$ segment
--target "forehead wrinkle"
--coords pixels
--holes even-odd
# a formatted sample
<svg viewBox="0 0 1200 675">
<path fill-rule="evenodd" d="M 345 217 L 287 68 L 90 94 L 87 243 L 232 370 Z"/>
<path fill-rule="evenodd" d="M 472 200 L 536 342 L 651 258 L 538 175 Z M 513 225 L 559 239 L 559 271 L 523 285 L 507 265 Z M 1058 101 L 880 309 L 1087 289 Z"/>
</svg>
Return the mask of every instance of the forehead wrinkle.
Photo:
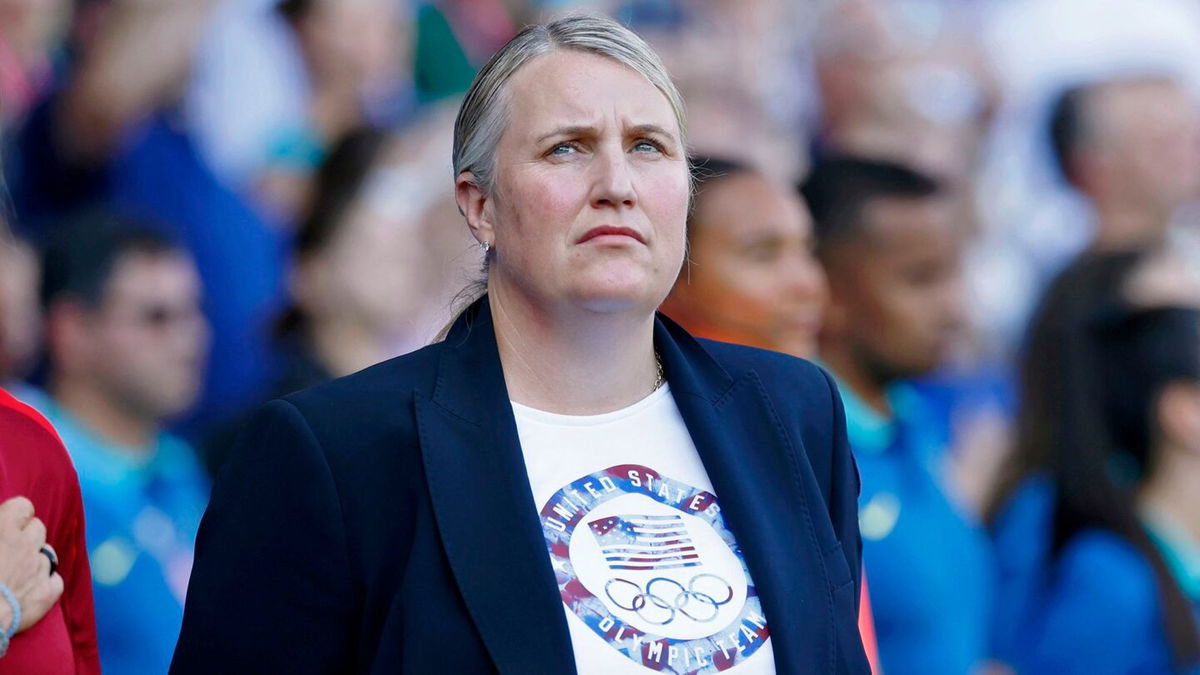
<svg viewBox="0 0 1200 675">
<path fill-rule="evenodd" d="M 558 50 L 539 55 L 515 74 L 506 88 L 516 95 L 509 97 L 510 110 L 516 100 L 544 106 L 546 117 L 556 121 L 555 127 L 572 126 L 602 128 L 605 121 L 616 120 L 624 132 L 631 127 L 651 124 L 663 128 L 675 142 L 680 140 L 680 129 L 670 103 L 665 94 L 637 71 L 606 57 L 567 50 Z M 633 97 L 613 97 L 604 107 L 589 105 L 589 99 L 597 98 L 608 87 L 601 87 L 596 81 L 611 79 L 617 72 L 636 78 L 641 86 L 649 87 L 655 96 L 644 99 Z M 598 65 L 585 68 L 574 68 L 563 78 L 548 78 L 558 86 L 542 87 L 535 84 L 548 79 L 537 70 L 554 67 L 545 60 L 551 56 L 569 59 L 581 57 Z M 512 120 L 527 118 L 523 115 L 513 115 Z M 543 131 L 530 129 L 531 134 L 547 133 Z M 602 72 L 609 66 L 613 68 L 608 72 Z"/>
</svg>

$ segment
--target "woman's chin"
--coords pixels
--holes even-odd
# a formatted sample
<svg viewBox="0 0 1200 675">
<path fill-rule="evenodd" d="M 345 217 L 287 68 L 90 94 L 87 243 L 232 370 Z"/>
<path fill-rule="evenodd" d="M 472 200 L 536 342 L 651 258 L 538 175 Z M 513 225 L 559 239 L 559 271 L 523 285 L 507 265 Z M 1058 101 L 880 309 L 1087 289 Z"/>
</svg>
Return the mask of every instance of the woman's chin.
<svg viewBox="0 0 1200 675">
<path fill-rule="evenodd" d="M 661 294 L 651 293 L 645 285 L 612 283 L 579 289 L 574 295 L 574 304 L 589 311 L 599 313 L 613 313 L 642 312 L 652 315 L 666 291 Z"/>
<path fill-rule="evenodd" d="M 608 265 L 579 274 L 574 281 L 571 296 L 576 305 L 595 312 L 624 312 L 641 310 L 649 314 L 655 310 L 669 291 L 672 279 L 661 279 L 643 266 Z"/>
</svg>

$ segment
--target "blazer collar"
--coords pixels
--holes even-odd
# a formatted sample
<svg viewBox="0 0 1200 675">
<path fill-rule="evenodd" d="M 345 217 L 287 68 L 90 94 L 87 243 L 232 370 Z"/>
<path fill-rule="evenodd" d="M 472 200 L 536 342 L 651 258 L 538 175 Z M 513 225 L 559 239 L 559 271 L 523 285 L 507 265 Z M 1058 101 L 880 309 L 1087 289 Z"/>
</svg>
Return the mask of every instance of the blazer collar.
<svg viewBox="0 0 1200 675">
<path fill-rule="evenodd" d="M 423 457 L 438 527 L 463 598 L 500 673 L 575 672 L 569 632 L 528 479 L 500 363 L 488 300 L 484 297 L 460 317 L 446 339 L 431 400 L 417 397 L 417 414 Z M 766 613 L 779 672 L 794 672 L 816 655 L 830 652 L 829 634 L 813 628 L 827 623 L 825 606 L 814 606 L 825 594 L 804 593 L 827 580 L 822 568 L 795 457 L 803 449 L 793 447 L 755 372 L 729 374 L 698 342 L 661 314 L 655 327 L 655 342 L 677 405 L 748 563 Z M 778 517 L 799 512 L 801 517 Z"/>
<path fill-rule="evenodd" d="M 445 338 L 431 401 L 417 395 L 416 411 L 422 454 L 435 518 L 451 567 L 469 613 L 499 672 L 518 674 L 541 672 L 575 673 L 573 653 L 562 603 L 544 542 L 501 367 L 489 306 L 486 297 L 464 312 Z"/>
<path fill-rule="evenodd" d="M 828 664 L 827 671 L 834 672 L 836 655 L 833 645 L 834 609 L 812 513 L 824 502 L 807 463 L 800 463 L 806 452 L 799 434 L 789 435 L 757 372 L 751 369 L 730 373 L 715 360 L 709 351 L 670 319 L 660 314 L 655 339 L 676 403 L 748 566 L 767 617 L 778 673 L 808 672 L 814 663 Z"/>
</svg>

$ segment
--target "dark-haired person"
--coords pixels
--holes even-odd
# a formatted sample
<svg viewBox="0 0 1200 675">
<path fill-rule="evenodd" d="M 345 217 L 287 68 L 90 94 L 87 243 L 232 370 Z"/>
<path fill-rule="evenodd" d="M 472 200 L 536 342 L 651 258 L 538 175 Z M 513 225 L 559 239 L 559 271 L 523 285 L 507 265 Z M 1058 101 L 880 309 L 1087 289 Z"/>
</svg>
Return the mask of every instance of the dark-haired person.
<svg viewBox="0 0 1200 675">
<path fill-rule="evenodd" d="M 846 411 L 849 436 L 862 479 L 859 519 L 864 542 L 864 562 L 877 633 L 881 668 L 887 673 L 960 674 L 978 666 L 985 654 L 991 581 L 986 537 L 949 495 L 943 474 L 948 445 L 939 420 L 908 381 L 932 373 L 942 362 L 964 322 L 959 239 L 951 209 L 934 180 L 901 165 L 867 159 L 827 158 L 818 161 L 801 189 L 814 214 L 817 253 L 830 280 L 830 302 L 820 334 L 820 358 L 838 379 Z"/>
<path fill-rule="evenodd" d="M 697 185 L 692 209 L 688 221 L 688 260 L 662 310 L 695 335 L 812 358 L 816 355 L 817 337 L 828 294 L 823 270 L 815 258 L 811 218 L 803 202 L 792 189 L 746 166 L 713 158 L 693 158 Z"/>
<path fill-rule="evenodd" d="M 825 274 L 815 255 L 815 242 L 811 217 L 803 200 L 792 187 L 780 184 L 747 165 L 712 157 L 692 157 L 695 185 L 692 209 L 687 224 L 688 254 L 683 271 L 660 309 L 696 336 L 768 349 L 810 359 L 817 356 L 817 340 L 828 296 Z M 865 593 L 859 623 L 868 657 L 874 665 L 878 657 L 869 605 Z"/>
<path fill-rule="evenodd" d="M 163 672 L 168 665 L 180 622 L 197 527 L 207 500 L 207 478 L 187 443 L 161 429 L 164 421 L 194 403 L 201 379 L 208 330 L 200 311 L 200 283 L 191 257 L 171 241 L 135 224 L 116 217 L 89 214 L 60 230 L 43 252 L 42 298 L 47 320 L 49 398 L 37 404 L 59 432 L 80 476 L 93 580 L 101 661 L 107 674 Z"/>
<path fill-rule="evenodd" d="M 440 205 L 432 190 L 425 190 L 421 167 L 407 155 L 405 139 L 381 130 L 362 128 L 351 133 L 335 145 L 316 175 L 313 202 L 293 241 L 294 259 L 289 277 L 292 301 L 277 323 L 275 344 L 281 367 L 262 402 L 337 378 L 427 345 L 450 318 L 445 310 L 447 269 L 455 270 L 452 258 L 476 260 L 459 247 L 451 251 L 435 228 L 445 225 L 431 213 Z M 214 477 L 227 455 L 243 418 L 236 418 L 205 440 L 205 461 Z"/>
<path fill-rule="evenodd" d="M 190 75 L 196 43 L 215 6 L 244 4 L 201 0 L 150 5 L 136 0 L 83 0 L 76 2 L 64 58 L 56 70 L 55 91 L 14 135 L 10 181 L 14 206 L 22 220 L 13 227 L 32 240 L 42 240 L 70 215 L 98 204 L 115 204 L 155 218 L 192 254 L 208 294 L 203 308 L 213 335 L 201 398 L 176 425 L 195 431 L 244 407 L 270 374 L 269 343 L 260 317 L 276 310 L 282 297 L 288 227 L 273 215 L 254 210 L 205 163 L 178 103 Z"/>
<path fill-rule="evenodd" d="M 1060 276 L 1049 290 L 1034 319 L 1021 366 L 1022 404 L 1011 472 L 997 494 L 993 521 L 1004 584 L 997 655 L 1023 673 L 1200 673 L 1200 502 L 1200 444 L 1200 287 L 1183 283 L 1177 257 L 1154 248 L 1084 256 Z"/>
<path fill-rule="evenodd" d="M 1125 77 L 1078 86 L 1062 92 L 1052 107 L 1050 126 L 1051 145 L 1063 177 L 1089 201 L 1094 211 L 1095 225 L 1090 248 L 1102 251 L 1163 243 L 1176 210 L 1200 193 L 1200 107 L 1183 84 L 1173 79 L 1146 75 Z"/>
</svg>

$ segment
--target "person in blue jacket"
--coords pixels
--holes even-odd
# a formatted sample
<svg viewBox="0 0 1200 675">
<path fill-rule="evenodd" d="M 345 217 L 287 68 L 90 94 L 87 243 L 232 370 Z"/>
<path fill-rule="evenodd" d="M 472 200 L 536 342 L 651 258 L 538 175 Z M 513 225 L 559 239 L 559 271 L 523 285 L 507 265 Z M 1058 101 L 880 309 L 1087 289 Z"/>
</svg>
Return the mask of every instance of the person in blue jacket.
<svg viewBox="0 0 1200 675">
<path fill-rule="evenodd" d="M 1077 262 L 1054 284 L 1035 317 L 1022 367 L 1023 402 L 1011 475 L 1002 487 L 993 524 L 1002 571 L 1001 609 L 994 647 L 997 655 L 1023 673 L 1200 673 L 1200 496 L 1200 298 L 1200 293 L 1185 288 L 1171 271 L 1175 260 L 1165 253 L 1133 251 L 1090 255 Z"/>
<path fill-rule="evenodd" d="M 525 29 L 488 61 L 464 100 L 455 128 L 453 157 L 457 202 L 486 257 L 487 291 L 459 317 L 443 341 L 347 377 L 272 401 L 248 423 L 220 474 L 202 524 L 182 630 L 172 664 L 173 673 L 689 673 L 869 673 L 857 627 L 860 554 L 856 503 L 858 483 L 836 386 L 819 368 L 792 356 L 696 339 L 656 312 L 683 266 L 690 182 L 682 101 L 660 60 L 640 38 L 612 20 L 578 15 Z"/>
</svg>

